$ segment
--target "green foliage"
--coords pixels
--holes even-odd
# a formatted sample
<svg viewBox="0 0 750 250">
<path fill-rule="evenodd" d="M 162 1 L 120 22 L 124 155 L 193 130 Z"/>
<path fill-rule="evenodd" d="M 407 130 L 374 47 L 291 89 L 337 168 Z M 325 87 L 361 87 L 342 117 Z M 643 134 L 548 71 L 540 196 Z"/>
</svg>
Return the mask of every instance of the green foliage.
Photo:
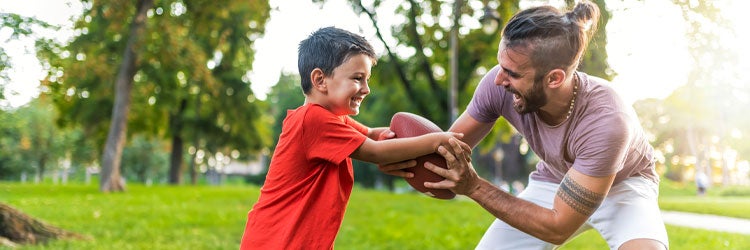
<svg viewBox="0 0 750 250">
<path fill-rule="evenodd" d="M 135 52 L 139 57 L 136 63 L 137 73 L 133 78 L 132 101 L 127 127 L 128 136 L 140 134 L 150 137 L 170 138 L 174 143 L 172 168 L 180 170 L 184 142 L 194 149 L 204 151 L 209 158 L 218 153 L 225 155 L 237 155 L 241 158 L 249 158 L 270 144 L 269 118 L 262 112 L 268 105 L 256 99 L 250 87 L 251 83 L 247 76 L 252 67 L 255 52 L 252 48 L 254 41 L 264 33 L 266 20 L 271 16 L 268 1 L 225 0 L 221 1 L 165 1 L 155 0 L 153 9 L 149 10 L 145 31 L 136 38 Z M 132 1 L 85 1 L 84 12 L 74 26 L 77 36 L 68 44 L 41 43 L 37 46 L 49 74 L 43 83 L 62 115 L 58 121 L 62 125 L 80 125 L 97 145 L 103 145 L 108 129 L 114 101 L 114 85 L 118 65 L 123 61 L 122 57 L 135 11 Z"/>
<path fill-rule="evenodd" d="M 453 15 L 450 8 L 440 1 L 409 1 L 396 9 L 396 15 L 402 16 L 405 21 L 391 27 L 391 31 L 397 42 L 393 45 L 384 42 L 382 38 L 378 41 L 386 46 L 387 54 L 379 59 L 378 66 L 373 68 L 373 90 L 369 102 L 375 104 L 363 113 L 369 116 L 361 118 L 368 124 L 388 124 L 393 112 L 406 111 L 419 114 L 433 121 L 446 130 L 450 125 L 447 101 L 450 72 L 449 62 L 450 54 L 449 36 L 451 27 L 441 26 L 439 22 L 431 22 L 426 19 L 437 20 Z M 481 75 L 478 71 L 486 70 L 494 65 L 499 37 L 495 34 L 486 34 L 478 27 L 462 27 L 459 46 L 459 73 L 458 90 L 459 108 L 463 109 L 468 102 Z M 365 6 L 359 1 L 351 1 L 355 10 L 376 23 L 379 17 L 372 10 L 379 7 L 380 1 L 374 2 L 372 6 Z M 517 1 L 500 1 L 500 5 L 495 7 L 505 21 L 517 10 Z M 462 15 L 466 18 L 479 20 L 482 14 L 481 7 L 475 9 L 475 5 L 465 4 L 462 9 Z M 409 48 L 415 53 L 410 55 L 396 54 L 396 48 Z"/>
<path fill-rule="evenodd" d="M 46 97 L 42 96 L 23 106 L 14 110 L 6 111 L 0 111 L 0 156 L 0 179 L 12 179 L 17 180 L 21 174 L 25 173 L 29 176 L 38 175 L 39 179 L 43 179 L 45 174 L 63 168 L 69 168 L 74 170 L 87 162 L 85 156 L 86 147 L 76 147 L 83 137 L 79 130 L 72 128 L 62 129 L 55 126 L 54 120 L 57 115 L 52 105 L 48 102 Z M 62 164 L 66 160 L 71 160 L 71 165 Z"/>
<path fill-rule="evenodd" d="M 10 58 L 5 51 L 4 44 L 11 40 L 16 40 L 22 37 L 32 37 L 35 30 L 44 29 L 56 29 L 56 27 L 35 18 L 27 17 L 12 13 L 4 13 L 0 12 L 0 29 L 4 31 L 9 31 L 10 33 L 8 38 L 0 44 L 0 100 L 4 100 L 4 91 L 5 83 L 10 80 L 6 70 L 12 66 Z"/>
<path fill-rule="evenodd" d="M 167 168 L 168 164 L 168 152 L 165 150 L 166 146 L 162 140 L 150 139 L 143 136 L 134 136 L 127 146 L 124 149 L 122 157 L 122 175 L 129 179 L 138 181 L 142 183 L 147 183 L 150 181 L 155 181 L 161 179 L 166 179 Z"/>
<path fill-rule="evenodd" d="M 597 31 L 591 39 L 586 51 L 583 56 L 581 64 L 578 70 L 582 71 L 594 76 L 600 77 L 604 79 L 611 80 L 616 76 L 616 72 L 611 69 L 608 63 L 608 58 L 606 50 L 607 38 L 606 31 L 607 25 L 611 16 L 607 8 L 606 0 L 593 0 L 591 1 L 598 5 L 601 14 Z M 568 6 L 574 6 L 574 1 L 567 0 Z"/>
<path fill-rule="evenodd" d="M 20 152 L 21 148 L 21 134 L 20 130 L 23 129 L 20 125 L 20 116 L 13 111 L 7 111 L 0 109 L 0 179 L 8 180 L 12 178 L 15 179 L 24 171 L 32 171 L 33 169 L 28 165 L 23 162 Z"/>
<path fill-rule="evenodd" d="M 283 121 L 286 117 L 288 109 L 289 110 L 295 109 L 303 105 L 305 98 L 300 85 L 300 77 L 296 74 L 282 74 L 277 84 L 272 87 L 268 97 L 271 108 L 270 110 L 273 117 L 273 148 L 277 145 L 279 137 L 281 133 Z"/>
<path fill-rule="evenodd" d="M 130 185 L 127 193 L 105 194 L 97 192 L 97 187 L 77 184 L 64 186 L 48 184 L 37 185 L 0 182 L 0 192 L 3 196 L 3 202 L 44 221 L 71 231 L 91 236 L 92 241 L 54 241 L 45 246 L 27 246 L 22 249 L 236 249 L 239 245 L 247 214 L 259 195 L 259 188 L 250 186 L 228 186 L 223 187 L 191 186 L 178 187 Z M 418 194 L 392 194 L 355 188 L 336 242 L 336 249 L 472 249 L 494 218 L 477 205 L 463 198 L 447 201 L 434 199 Z M 694 229 L 667 225 L 667 229 L 672 249 L 750 249 L 750 240 L 745 235 Z M 606 243 L 597 233 L 590 231 L 567 243 L 562 249 L 607 249 Z M 682 210 L 705 205 L 719 200 L 704 201 L 706 203 L 690 204 L 675 208 Z M 721 210 L 716 210 L 720 214 L 727 215 Z"/>
</svg>

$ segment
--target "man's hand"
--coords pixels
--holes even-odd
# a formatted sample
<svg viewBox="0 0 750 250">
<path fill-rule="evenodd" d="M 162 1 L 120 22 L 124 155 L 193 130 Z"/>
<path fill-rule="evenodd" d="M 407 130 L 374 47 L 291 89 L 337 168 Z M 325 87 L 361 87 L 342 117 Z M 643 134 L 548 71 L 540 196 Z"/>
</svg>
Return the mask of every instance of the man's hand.
<svg viewBox="0 0 750 250">
<path fill-rule="evenodd" d="M 386 174 L 400 177 L 405 178 L 411 178 L 415 175 L 413 173 L 405 171 L 403 169 L 412 167 L 416 166 L 416 160 L 411 160 L 407 161 L 385 165 L 378 165 L 378 169 L 382 172 Z M 389 129 L 386 128 L 385 130 L 381 131 L 377 139 L 378 141 L 383 140 L 393 139 L 395 137 L 395 133 Z"/>
<path fill-rule="evenodd" d="M 466 143 L 454 138 L 449 139 L 450 147 L 439 146 L 438 153 L 442 155 L 446 160 L 448 168 L 444 169 L 429 162 L 425 162 L 425 168 L 447 179 L 439 182 L 426 182 L 424 187 L 439 189 L 448 189 L 457 194 L 469 195 L 478 188 L 479 178 L 471 163 L 471 149 Z"/>
</svg>

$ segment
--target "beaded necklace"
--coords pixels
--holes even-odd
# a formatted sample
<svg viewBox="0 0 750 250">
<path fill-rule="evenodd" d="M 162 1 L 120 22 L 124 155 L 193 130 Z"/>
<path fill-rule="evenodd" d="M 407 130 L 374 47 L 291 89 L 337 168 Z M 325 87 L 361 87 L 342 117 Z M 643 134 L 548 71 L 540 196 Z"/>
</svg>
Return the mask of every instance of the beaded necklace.
<svg viewBox="0 0 750 250">
<path fill-rule="evenodd" d="M 571 115 L 574 109 L 575 104 L 575 100 L 577 96 L 578 86 L 578 82 L 579 82 L 577 74 L 574 73 L 574 77 L 575 77 L 574 81 L 574 85 L 573 96 L 570 102 L 569 110 L 568 111 L 565 120 L 567 120 Z"/>
</svg>

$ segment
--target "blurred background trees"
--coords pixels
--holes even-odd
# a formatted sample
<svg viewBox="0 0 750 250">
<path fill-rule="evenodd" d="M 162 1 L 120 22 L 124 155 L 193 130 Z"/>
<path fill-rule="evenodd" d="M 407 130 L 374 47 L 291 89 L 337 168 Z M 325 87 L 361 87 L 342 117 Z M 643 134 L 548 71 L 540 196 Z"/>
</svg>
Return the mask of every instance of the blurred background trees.
<svg viewBox="0 0 750 250">
<path fill-rule="evenodd" d="M 118 69 L 123 63 L 128 41 L 133 37 L 132 51 L 135 55 L 130 104 L 119 167 L 109 163 L 129 182 L 181 184 L 186 177 L 194 184 L 207 182 L 206 173 L 243 174 L 239 180 L 262 185 L 265 169 L 252 166 L 266 166 L 274 148 L 287 110 L 298 107 L 304 101 L 296 74 L 283 74 L 265 99 L 261 100 L 249 87 L 254 84 L 249 77 L 255 57 L 254 42 L 263 36 L 272 11 L 268 1 L 223 0 L 219 1 L 179 1 L 155 0 L 147 12 L 142 33 L 129 33 L 138 4 L 132 1 L 101 1 L 85 0 L 81 14 L 75 22 L 74 37 L 66 43 L 37 37 L 36 52 L 47 74 L 42 83 L 40 96 L 25 106 L 0 111 L 0 179 L 28 181 L 50 179 L 62 182 L 68 179 L 83 181 L 103 174 L 103 153 L 113 117 Z M 347 5 L 360 19 L 360 25 L 375 29 L 370 42 L 385 48 L 373 71 L 373 90 L 356 119 L 372 127 L 388 126 L 393 112 L 405 111 L 423 115 L 446 130 L 452 123 L 449 98 L 454 94 L 459 112 L 466 107 L 480 78 L 495 64 L 500 31 L 505 23 L 524 3 L 544 1 L 496 0 L 460 0 L 458 26 L 450 22 L 457 1 L 403 1 L 386 17 L 397 19 L 391 27 L 379 26 L 385 15 L 377 12 L 387 1 L 348 0 Z M 741 113 L 747 107 L 750 91 L 735 69 L 736 53 L 713 38 L 728 34 L 726 22 L 711 1 L 673 1 L 680 8 L 689 27 L 690 53 L 696 63 L 686 84 L 667 98 L 641 100 L 634 105 L 659 154 L 659 171 L 673 180 L 690 180 L 696 171 L 703 171 L 723 183 L 737 183 L 747 176 L 747 157 L 750 153 L 750 145 L 742 138 L 750 132 L 750 120 Z M 499 122 L 475 152 L 478 171 L 487 178 L 501 182 L 524 181 L 537 160 L 507 123 Z M 595 0 L 602 10 L 599 28 L 581 65 L 581 71 L 611 80 L 616 74 L 607 63 L 607 24 L 611 16 L 605 0 Z M 33 35 L 38 29 L 55 29 L 50 24 L 13 14 L 0 13 L 0 26 L 13 31 L 10 39 Z M 396 189 L 395 179 L 382 174 L 371 164 L 356 161 L 355 180 L 364 187 Z M 10 66 L 9 59 L 0 45 L 0 82 L 12 80 L 2 73 Z M 458 52 L 456 90 L 451 90 L 453 52 Z M 453 51 L 450 37 L 454 30 L 459 42 Z M 496 16 L 497 26 L 482 22 Z M 564 4 L 572 6 L 575 1 L 565 0 Z M 321 5 L 328 1 L 312 0 Z"/>
<path fill-rule="evenodd" d="M 238 1 L 154 1 L 153 8 L 148 8 L 143 29 L 138 32 L 129 32 L 130 24 L 135 20 L 136 6 L 130 1 L 84 1 L 84 14 L 76 24 L 78 35 L 68 44 L 41 43 L 39 49 L 49 73 L 43 84 L 61 114 L 58 120 L 61 125 L 81 124 L 97 145 L 103 145 L 108 130 L 124 128 L 109 127 L 109 120 L 124 114 L 111 113 L 118 94 L 132 98 L 132 104 L 122 112 L 129 114 L 125 128 L 129 139 L 135 135 L 164 138 L 170 150 L 168 183 L 179 184 L 185 169 L 184 158 L 196 161 L 214 159 L 216 155 L 231 156 L 236 159 L 247 159 L 271 143 L 267 120 L 263 111 L 263 104 L 255 98 L 246 75 L 251 70 L 254 53 L 251 49 L 253 41 L 262 36 L 269 13 L 268 3 L 263 1 Z M 114 86 L 118 67 L 128 57 L 123 54 L 127 49 L 133 49 L 133 75 L 124 79 L 132 81 L 132 90 L 128 93 L 118 93 Z M 119 169 L 119 164 L 107 164 L 100 167 Z M 186 152 L 207 157 L 205 159 L 186 156 Z M 134 35 L 132 45 L 128 46 L 129 37 Z M 196 175 L 190 175 L 194 184 Z"/>
<path fill-rule="evenodd" d="M 696 174 L 702 172 L 711 177 L 708 182 L 719 182 L 725 185 L 746 182 L 749 169 L 747 158 L 750 154 L 748 143 L 742 138 L 750 133 L 750 119 L 743 113 L 750 103 L 750 85 L 739 75 L 738 56 L 732 44 L 722 43 L 721 38 L 736 36 L 736 30 L 732 30 L 732 20 L 726 19 L 714 1 L 693 1 L 673 0 L 680 9 L 687 24 L 688 52 L 695 65 L 690 69 L 686 85 L 680 87 L 664 100 L 641 100 L 634 105 L 647 131 L 653 134 L 653 144 L 661 154 L 659 161 L 663 163 L 666 177 L 677 181 L 692 180 Z"/>
</svg>

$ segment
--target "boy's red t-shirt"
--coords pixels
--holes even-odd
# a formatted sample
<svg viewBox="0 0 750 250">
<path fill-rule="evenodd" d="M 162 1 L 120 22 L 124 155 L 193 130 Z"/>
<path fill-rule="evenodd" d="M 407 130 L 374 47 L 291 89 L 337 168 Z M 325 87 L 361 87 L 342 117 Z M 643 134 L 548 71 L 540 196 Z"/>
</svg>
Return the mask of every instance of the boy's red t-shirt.
<svg viewBox="0 0 750 250">
<path fill-rule="evenodd" d="M 332 249 L 336 235 L 340 227 L 351 192 L 353 184 L 353 171 L 350 155 L 365 141 L 368 128 L 347 116 L 336 116 L 328 110 L 316 104 L 308 104 L 293 110 L 289 110 L 283 123 L 281 135 L 270 164 L 269 170 L 258 201 L 249 213 L 240 249 Z"/>
</svg>

